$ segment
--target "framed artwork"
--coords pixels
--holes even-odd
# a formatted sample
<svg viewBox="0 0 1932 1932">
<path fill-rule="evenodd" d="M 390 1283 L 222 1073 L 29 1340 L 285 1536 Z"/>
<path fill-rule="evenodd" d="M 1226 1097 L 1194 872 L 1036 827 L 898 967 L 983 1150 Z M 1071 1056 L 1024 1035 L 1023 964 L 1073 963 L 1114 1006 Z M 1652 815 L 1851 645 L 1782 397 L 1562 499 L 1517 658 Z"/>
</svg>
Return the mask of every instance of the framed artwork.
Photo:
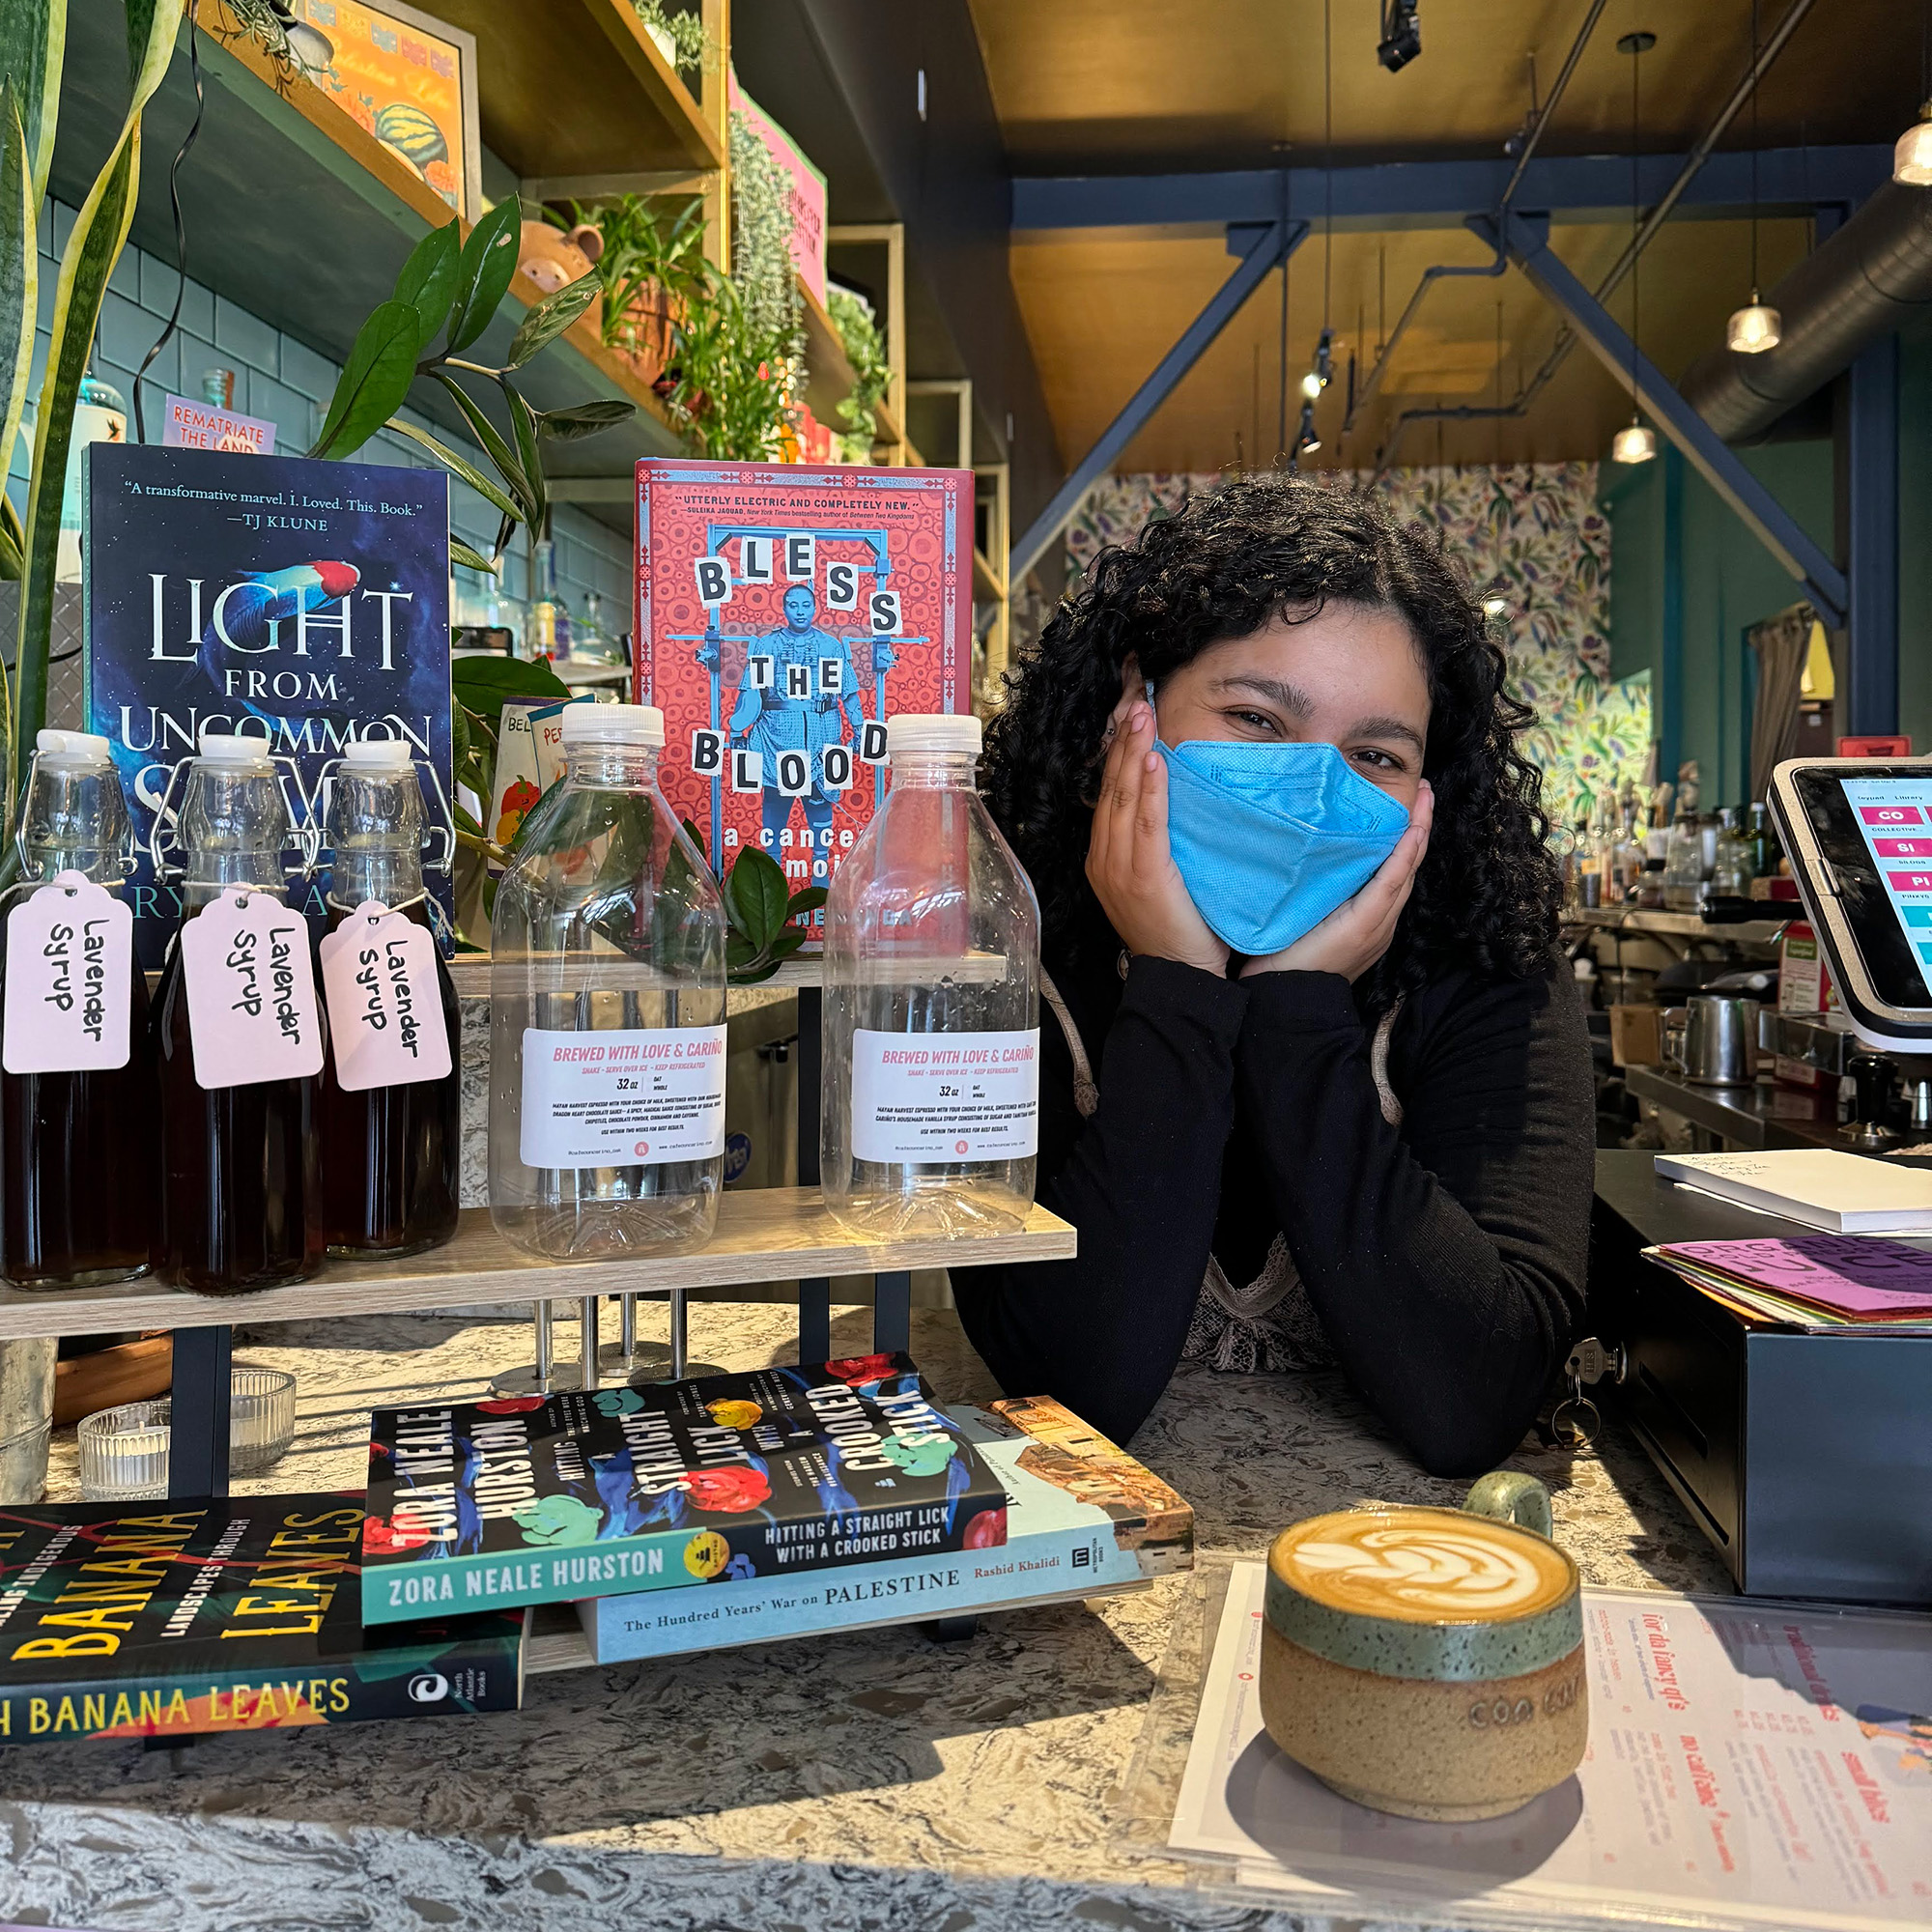
<svg viewBox="0 0 1932 1932">
<path fill-rule="evenodd" d="M 291 0 L 297 24 L 290 32 L 291 46 L 308 78 L 432 188 L 455 213 L 473 222 L 482 213 L 475 37 L 393 0 Z"/>
</svg>

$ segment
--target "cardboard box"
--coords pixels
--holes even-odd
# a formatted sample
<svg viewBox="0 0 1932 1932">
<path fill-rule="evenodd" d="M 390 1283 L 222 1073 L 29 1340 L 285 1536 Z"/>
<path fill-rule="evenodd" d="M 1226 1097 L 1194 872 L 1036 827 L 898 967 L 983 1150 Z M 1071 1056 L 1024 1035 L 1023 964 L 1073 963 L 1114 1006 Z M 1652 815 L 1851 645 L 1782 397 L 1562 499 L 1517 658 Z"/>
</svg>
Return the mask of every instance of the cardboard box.
<svg viewBox="0 0 1932 1932">
<path fill-rule="evenodd" d="M 1614 1065 L 1621 1066 L 1647 1066 L 1662 1064 L 1662 1009 L 1658 1005 L 1611 1005 L 1608 1010 L 1611 1058 Z"/>
</svg>

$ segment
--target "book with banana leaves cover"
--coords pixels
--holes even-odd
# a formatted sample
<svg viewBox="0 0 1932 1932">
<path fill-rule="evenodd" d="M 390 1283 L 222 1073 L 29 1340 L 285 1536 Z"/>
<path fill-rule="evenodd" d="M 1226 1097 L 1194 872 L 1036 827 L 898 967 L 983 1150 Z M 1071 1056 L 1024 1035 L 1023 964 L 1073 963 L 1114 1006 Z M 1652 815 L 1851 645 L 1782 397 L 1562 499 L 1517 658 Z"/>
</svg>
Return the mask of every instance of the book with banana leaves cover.
<svg viewBox="0 0 1932 1932">
<path fill-rule="evenodd" d="M 364 1515 L 360 1495 L 321 1493 L 0 1508 L 0 1744 L 166 1737 L 518 1709 L 522 1691 L 526 1614 L 498 1608 L 376 1633 L 365 1632 L 359 1615 L 357 1552 Z"/>
<path fill-rule="evenodd" d="M 938 1407 L 907 1356 L 876 1354 L 670 1383 L 375 1411 L 372 1431 L 362 1617 L 371 1624 L 782 1574 L 1005 1544 L 1007 1492 L 959 1424 Z"/>
</svg>

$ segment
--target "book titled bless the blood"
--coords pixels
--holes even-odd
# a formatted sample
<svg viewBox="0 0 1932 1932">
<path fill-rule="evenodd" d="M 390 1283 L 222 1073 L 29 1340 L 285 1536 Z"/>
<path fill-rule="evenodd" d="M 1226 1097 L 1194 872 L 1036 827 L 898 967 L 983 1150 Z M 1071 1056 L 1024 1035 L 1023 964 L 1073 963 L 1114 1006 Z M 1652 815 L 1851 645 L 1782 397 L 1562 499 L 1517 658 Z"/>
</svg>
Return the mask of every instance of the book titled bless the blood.
<svg viewBox="0 0 1932 1932">
<path fill-rule="evenodd" d="M 1007 1492 L 959 1424 L 936 1406 L 908 1358 L 880 1354 L 665 1384 L 375 1411 L 373 1416 L 362 1617 L 373 1624 L 489 1607 L 681 1587 L 1005 1544 Z"/>
<path fill-rule="evenodd" d="M 781 866 L 793 890 L 827 885 L 886 790 L 885 724 L 893 715 L 964 711 L 970 699 L 974 478 L 970 470 L 742 464 L 649 458 L 638 463 L 637 699 L 664 709 L 668 739 L 659 780 L 669 804 L 703 832 L 708 856 L 721 874 L 745 846 L 756 846 Z"/>
</svg>

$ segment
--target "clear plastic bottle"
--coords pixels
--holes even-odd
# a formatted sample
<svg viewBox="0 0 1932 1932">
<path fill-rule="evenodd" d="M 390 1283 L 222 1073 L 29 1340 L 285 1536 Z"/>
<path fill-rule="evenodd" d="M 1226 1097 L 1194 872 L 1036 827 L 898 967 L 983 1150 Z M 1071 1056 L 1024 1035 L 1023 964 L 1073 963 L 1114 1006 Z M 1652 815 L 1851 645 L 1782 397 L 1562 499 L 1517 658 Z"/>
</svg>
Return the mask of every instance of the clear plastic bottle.
<svg viewBox="0 0 1932 1932">
<path fill-rule="evenodd" d="M 441 1244 L 456 1231 L 460 1197 L 461 1118 L 460 1012 L 454 987 L 438 949 L 434 964 L 442 1023 L 451 1050 L 449 1071 L 440 1078 L 355 1090 L 342 1088 L 332 1049 L 323 1073 L 321 1096 L 325 1237 L 330 1253 L 406 1256 Z M 364 903 L 378 902 L 433 934 L 422 867 L 423 801 L 407 741 L 366 738 L 347 747 L 334 774 L 327 812 L 327 841 L 333 860 L 327 904 L 331 934 Z"/>
<path fill-rule="evenodd" d="M 532 810 L 497 891 L 493 915 L 490 1197 L 494 1224 L 513 1245 L 537 1256 L 577 1259 L 668 1252 L 703 1245 L 714 1230 L 723 1177 L 726 927 L 722 899 L 707 867 L 656 785 L 665 722 L 656 707 L 576 704 L 562 714 L 565 773 Z"/>
<path fill-rule="evenodd" d="M 1015 1231 L 1024 1224 L 1034 1197 L 1037 1139 L 1039 913 L 1032 885 L 974 788 L 981 727 L 976 717 L 906 715 L 887 724 L 892 788 L 834 878 L 825 910 L 821 1177 L 827 1206 L 847 1228 L 876 1236 L 947 1236 Z"/>
<path fill-rule="evenodd" d="M 138 1278 L 151 1265 L 158 1195 L 158 1142 L 153 1128 L 157 1094 L 146 977 L 135 957 L 130 961 L 128 1059 L 118 1069 L 0 1073 L 0 1273 L 18 1286 L 39 1290 L 96 1286 Z M 105 737 L 43 729 L 17 837 L 24 881 L 4 910 L 63 872 L 74 872 L 117 895 L 132 863 L 133 847 L 126 802 Z M 8 928 L 0 918 L 0 946 Z"/>
<path fill-rule="evenodd" d="M 281 1078 L 209 1089 L 198 1084 L 179 931 L 169 945 L 155 1000 L 154 1025 L 161 1083 L 163 1271 L 172 1284 L 205 1293 L 239 1293 L 298 1281 L 315 1272 L 324 1251 L 316 1076 Z M 299 836 L 264 739 L 205 734 L 187 772 L 178 814 L 184 927 L 236 886 L 286 901 L 285 846 Z"/>
</svg>

